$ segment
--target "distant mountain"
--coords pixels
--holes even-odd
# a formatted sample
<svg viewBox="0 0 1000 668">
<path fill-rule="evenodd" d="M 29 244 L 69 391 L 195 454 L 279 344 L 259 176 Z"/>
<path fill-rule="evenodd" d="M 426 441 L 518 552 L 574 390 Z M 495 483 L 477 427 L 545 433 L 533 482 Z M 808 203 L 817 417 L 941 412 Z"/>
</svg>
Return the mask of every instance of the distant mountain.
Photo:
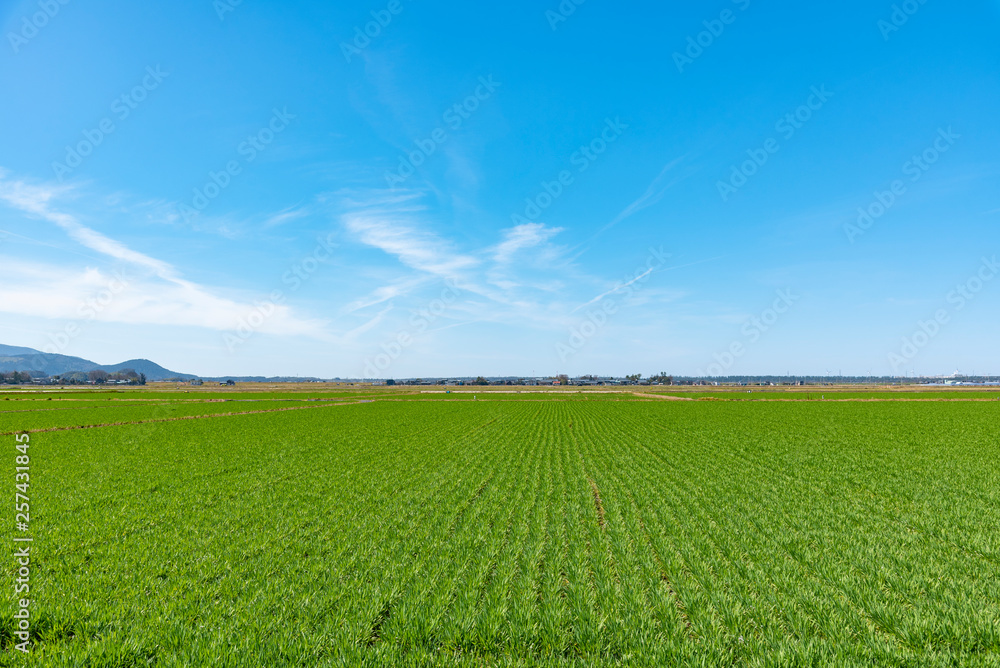
<svg viewBox="0 0 1000 668">
<path fill-rule="evenodd" d="M 140 374 L 144 374 L 150 380 L 179 379 L 189 380 L 197 377 L 193 375 L 178 373 L 167 369 L 149 360 L 143 359 L 134 359 L 118 364 L 99 367 L 109 373 L 120 371 L 127 369 L 131 369 Z"/>
<path fill-rule="evenodd" d="M 9 346 L 0 344 L 0 356 L 6 356 L 29 355 L 38 354 L 38 351 L 29 348 Z"/>
<path fill-rule="evenodd" d="M 131 368 L 138 373 L 146 375 L 147 379 L 153 381 L 177 378 L 190 380 L 196 376 L 171 371 L 148 360 L 138 359 L 112 365 L 100 365 L 82 358 L 42 352 L 28 348 L 0 345 L 0 372 L 29 371 L 36 375 L 53 376 L 76 372 L 88 372 L 94 370 L 101 370 L 112 373 Z"/>
</svg>

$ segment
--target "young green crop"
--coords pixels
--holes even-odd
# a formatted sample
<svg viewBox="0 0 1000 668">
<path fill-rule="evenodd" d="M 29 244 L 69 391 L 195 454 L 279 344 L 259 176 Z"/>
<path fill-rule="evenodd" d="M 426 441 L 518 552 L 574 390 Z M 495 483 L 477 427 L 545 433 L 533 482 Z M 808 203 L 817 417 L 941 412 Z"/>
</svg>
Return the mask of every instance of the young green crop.
<svg viewBox="0 0 1000 668">
<path fill-rule="evenodd" d="M 487 400 L 386 400 L 301 410 L 41 433 L 32 435 L 33 654 L 14 653 L 12 588 L 0 625 L 0 665 L 56 666 L 491 665 L 989 666 L 1000 658 L 1000 580 L 992 577 L 1000 552 L 994 512 L 1000 500 L 999 405 L 979 402 L 694 402 L 544 398 L 531 401 L 492 396 Z M 170 407 L 175 415 L 232 408 L 232 403 Z M 153 406 L 137 404 L 118 415 L 145 415 Z M 15 568 L 10 560 L 3 569 L 10 583 Z"/>
<path fill-rule="evenodd" d="M 272 411 L 276 412 L 291 409 L 314 409 L 342 402 L 332 398 L 326 401 L 312 400 L 244 400 L 204 402 L 134 402 L 118 405 L 85 404 L 74 406 L 58 406 L 48 404 L 30 409 L 0 410 L 0 434 L 8 434 L 20 431 L 73 428 L 98 425 L 110 425 L 179 419 L 189 417 Z"/>
</svg>

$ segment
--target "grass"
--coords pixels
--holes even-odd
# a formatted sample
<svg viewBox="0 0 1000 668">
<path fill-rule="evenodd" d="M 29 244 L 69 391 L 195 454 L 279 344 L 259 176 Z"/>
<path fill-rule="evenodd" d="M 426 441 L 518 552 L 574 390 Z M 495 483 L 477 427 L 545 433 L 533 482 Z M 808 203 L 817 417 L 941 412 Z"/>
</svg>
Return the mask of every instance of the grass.
<svg viewBox="0 0 1000 668">
<path fill-rule="evenodd" d="M 58 666 L 493 665 L 827 665 L 984 666 L 1000 664 L 1000 581 L 995 577 L 1000 551 L 995 512 L 1000 501 L 999 404 L 978 402 L 679 402 L 610 395 L 572 402 L 559 395 L 464 397 L 394 393 L 376 395 L 376 401 L 301 410 L 38 433 L 32 435 L 33 654 L 25 658 L 11 648 L 12 587 L 0 623 L 0 665 Z M 43 411 L 41 415 L 117 410 L 124 416 L 163 406 L 95 408 L 90 403 L 79 410 Z M 171 416 L 232 407 L 230 403 L 179 403 Z M 265 397 L 260 406 L 318 404 L 289 395 Z M 132 398 L 169 405 L 175 396 L 145 392 Z M 15 565 L 8 559 L 4 576 L 12 583 Z"/>
<path fill-rule="evenodd" d="M 18 431 L 68 428 L 125 423 L 137 423 L 149 421 L 176 420 L 186 417 L 235 414 L 267 411 L 276 412 L 299 408 L 305 409 L 318 408 L 342 401 L 336 398 L 299 400 L 234 400 L 203 402 L 176 402 L 170 401 L 144 402 L 136 401 L 114 405 L 77 402 L 74 406 L 67 402 L 54 402 L 43 407 L 27 408 L 20 406 L 12 410 L 0 410 L 0 434 L 11 434 Z"/>
</svg>

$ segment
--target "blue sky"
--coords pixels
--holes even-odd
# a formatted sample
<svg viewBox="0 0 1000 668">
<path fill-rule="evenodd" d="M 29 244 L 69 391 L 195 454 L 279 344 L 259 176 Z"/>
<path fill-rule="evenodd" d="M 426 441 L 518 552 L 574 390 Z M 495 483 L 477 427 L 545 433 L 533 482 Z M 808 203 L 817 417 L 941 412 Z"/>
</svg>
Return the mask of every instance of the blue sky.
<svg viewBox="0 0 1000 668">
<path fill-rule="evenodd" d="M 678 3 L 537 2 L 482 3 L 387 1 L 344 3 L 184 0 L 162 5 L 36 0 L 0 3 L 0 129 L 0 341 L 112 363 L 141 356 L 189 373 L 401 377 L 434 375 L 651 374 L 938 374 L 956 371 L 1000 374 L 1000 278 L 992 260 L 1000 251 L 1000 51 L 1000 1 L 779 4 L 748 0 Z"/>
</svg>

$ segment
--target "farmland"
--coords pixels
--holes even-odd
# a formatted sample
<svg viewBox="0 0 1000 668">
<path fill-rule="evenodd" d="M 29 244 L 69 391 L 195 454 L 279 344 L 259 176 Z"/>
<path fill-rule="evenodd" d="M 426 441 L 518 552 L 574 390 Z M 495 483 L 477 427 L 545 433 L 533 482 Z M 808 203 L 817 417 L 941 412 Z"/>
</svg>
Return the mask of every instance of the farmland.
<svg viewBox="0 0 1000 668">
<path fill-rule="evenodd" d="M 31 429 L 32 653 L 14 651 L 16 562 L 6 559 L 0 665 L 60 666 L 587 665 L 822 665 L 990 666 L 1000 664 L 1000 532 L 996 531 L 1000 484 L 1000 405 L 990 393 L 952 401 L 874 401 L 864 392 L 845 401 L 786 401 L 664 400 L 627 392 L 530 394 L 361 391 L 0 394 L 0 423 L 13 481 L 14 433 Z M 3 534 L 12 546 L 13 511 Z"/>
</svg>

